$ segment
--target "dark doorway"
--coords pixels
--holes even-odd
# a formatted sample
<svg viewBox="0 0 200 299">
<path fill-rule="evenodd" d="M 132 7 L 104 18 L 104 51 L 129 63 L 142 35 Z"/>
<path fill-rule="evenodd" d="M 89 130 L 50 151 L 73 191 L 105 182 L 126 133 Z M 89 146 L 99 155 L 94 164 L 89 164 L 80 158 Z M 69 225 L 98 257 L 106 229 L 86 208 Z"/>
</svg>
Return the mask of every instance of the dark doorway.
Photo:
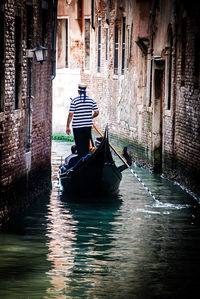
<svg viewBox="0 0 200 299">
<path fill-rule="evenodd" d="M 162 171 L 162 151 L 163 145 L 162 147 L 163 139 L 163 131 L 162 124 L 163 112 L 162 105 L 163 107 L 164 83 L 164 64 L 163 60 L 160 61 L 155 61 L 154 64 L 154 98 L 153 119 L 153 160 L 154 172 L 159 173 L 163 172 Z"/>
</svg>

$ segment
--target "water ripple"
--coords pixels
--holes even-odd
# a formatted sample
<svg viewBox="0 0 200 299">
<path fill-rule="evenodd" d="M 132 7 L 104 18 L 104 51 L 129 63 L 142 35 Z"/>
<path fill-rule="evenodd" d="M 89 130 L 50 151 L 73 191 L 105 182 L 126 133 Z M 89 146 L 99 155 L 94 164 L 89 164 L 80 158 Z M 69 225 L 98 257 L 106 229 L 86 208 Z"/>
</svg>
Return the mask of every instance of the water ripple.
<svg viewBox="0 0 200 299">
<path fill-rule="evenodd" d="M 200 208 L 191 196 L 178 186 L 173 184 L 157 175 L 151 174 L 145 169 L 137 168 L 136 171 L 158 200 L 154 200 L 128 170 L 124 170 L 119 194 L 108 197 L 99 197 L 95 195 L 95 202 L 90 200 L 83 195 L 78 198 L 64 195 L 60 192 L 56 174 L 58 169 L 58 163 L 53 163 L 53 172 L 52 192 L 38 203 L 34 203 L 32 207 L 19 217 L 0 237 L 0 297 L 5 299 L 18 298 L 47 298 L 69 299 L 90 298 L 94 299 L 123 298 L 131 299 L 176 298 L 196 298 L 195 292 L 199 292 L 200 260 L 199 256 L 200 248 Z M 70 145 L 63 143 L 55 152 L 70 150 Z"/>
</svg>

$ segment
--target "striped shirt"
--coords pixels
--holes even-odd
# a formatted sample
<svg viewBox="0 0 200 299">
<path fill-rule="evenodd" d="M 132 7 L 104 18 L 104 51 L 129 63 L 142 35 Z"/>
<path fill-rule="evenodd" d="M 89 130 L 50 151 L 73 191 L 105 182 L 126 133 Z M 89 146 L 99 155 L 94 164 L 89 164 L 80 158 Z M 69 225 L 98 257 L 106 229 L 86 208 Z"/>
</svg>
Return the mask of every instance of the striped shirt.
<svg viewBox="0 0 200 299">
<path fill-rule="evenodd" d="M 92 99 L 87 96 L 86 97 L 85 101 L 79 96 L 73 99 L 72 99 L 69 110 L 69 113 L 73 113 L 72 128 L 91 127 L 93 126 L 92 113 L 93 111 L 97 111 L 98 109 L 96 102 Z"/>
</svg>

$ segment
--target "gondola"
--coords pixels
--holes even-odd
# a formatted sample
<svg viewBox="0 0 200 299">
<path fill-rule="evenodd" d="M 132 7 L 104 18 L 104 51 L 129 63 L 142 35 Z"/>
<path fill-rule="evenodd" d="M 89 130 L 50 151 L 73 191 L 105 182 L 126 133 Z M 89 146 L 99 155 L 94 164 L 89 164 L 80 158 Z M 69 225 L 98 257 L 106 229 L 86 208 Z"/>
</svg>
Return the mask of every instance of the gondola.
<svg viewBox="0 0 200 299">
<path fill-rule="evenodd" d="M 89 193 L 93 194 L 108 193 L 114 193 L 118 191 L 122 176 L 121 172 L 127 167 L 117 167 L 113 159 L 110 149 L 108 137 L 108 128 L 106 127 L 104 135 L 100 144 L 96 147 L 92 153 L 78 160 L 74 166 L 68 169 L 65 164 L 61 165 L 59 172 L 59 179 L 62 191 L 68 193 Z"/>
</svg>

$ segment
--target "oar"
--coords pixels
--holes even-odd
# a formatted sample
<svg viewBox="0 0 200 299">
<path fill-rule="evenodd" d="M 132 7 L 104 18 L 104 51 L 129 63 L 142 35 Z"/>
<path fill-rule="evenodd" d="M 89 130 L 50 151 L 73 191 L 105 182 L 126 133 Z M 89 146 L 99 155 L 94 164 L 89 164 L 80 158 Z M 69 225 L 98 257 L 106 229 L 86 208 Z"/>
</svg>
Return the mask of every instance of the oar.
<svg viewBox="0 0 200 299">
<path fill-rule="evenodd" d="M 149 189 L 142 181 L 139 177 L 131 167 L 125 160 L 112 145 L 112 144 L 109 143 L 109 145 L 111 148 L 122 161 L 127 167 L 131 172 L 143 186 L 146 190 L 152 197 L 155 201 L 159 201 L 156 198 Z M 101 131 L 97 128 L 95 124 L 93 124 L 94 129 L 103 137 L 104 137 L 104 136 Z"/>
</svg>

